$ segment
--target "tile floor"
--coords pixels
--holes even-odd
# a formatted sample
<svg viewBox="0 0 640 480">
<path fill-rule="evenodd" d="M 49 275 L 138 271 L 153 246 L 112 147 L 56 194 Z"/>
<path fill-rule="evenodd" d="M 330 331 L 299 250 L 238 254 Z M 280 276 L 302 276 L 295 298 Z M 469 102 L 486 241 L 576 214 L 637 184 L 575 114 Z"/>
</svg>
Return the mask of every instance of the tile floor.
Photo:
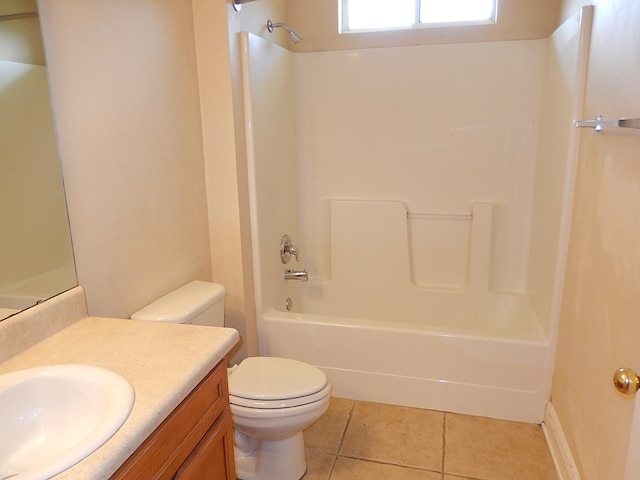
<svg viewBox="0 0 640 480">
<path fill-rule="evenodd" d="M 329 411 L 304 433 L 308 468 L 302 480 L 558 480 L 541 428 L 535 425 L 418 409 L 336 398 L 332 398 Z"/>
</svg>

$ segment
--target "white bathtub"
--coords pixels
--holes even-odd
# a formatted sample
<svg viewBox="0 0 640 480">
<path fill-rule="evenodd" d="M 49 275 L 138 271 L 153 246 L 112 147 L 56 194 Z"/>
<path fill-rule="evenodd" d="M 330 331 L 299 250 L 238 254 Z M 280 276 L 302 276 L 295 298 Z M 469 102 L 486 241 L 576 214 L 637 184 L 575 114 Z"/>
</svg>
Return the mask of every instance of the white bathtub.
<svg viewBox="0 0 640 480">
<path fill-rule="evenodd" d="M 4 318 L 19 312 L 51 297 L 63 291 L 65 291 L 77 285 L 74 262 L 72 262 L 55 268 L 19 282 L 0 288 L 0 319 Z"/>
<path fill-rule="evenodd" d="M 282 356 L 297 359 L 317 366 L 327 373 L 334 386 L 334 396 L 535 423 L 541 422 L 548 397 L 550 372 L 549 343 L 541 333 L 534 316 L 522 316 L 522 310 L 529 311 L 527 299 L 498 294 L 493 304 L 505 303 L 504 308 L 495 310 L 506 314 L 520 312 L 519 331 L 512 328 L 513 322 L 498 322 L 496 318 L 468 318 L 455 328 L 438 326 L 438 320 L 428 327 L 413 323 L 393 322 L 271 310 L 258 320 L 261 355 Z M 499 324 L 512 326 L 501 334 Z M 494 326 L 490 329 L 485 328 L 488 323 Z M 459 303 L 452 303 L 452 307 L 459 307 Z"/>
<path fill-rule="evenodd" d="M 42 299 L 40 298 L 31 296 L 9 295 L 0 293 L 0 320 L 35 305 Z"/>
<path fill-rule="evenodd" d="M 359 95 L 365 78 L 404 57 L 411 72 L 418 54 L 450 63 L 453 53 L 467 59 L 467 49 L 439 53 L 440 46 L 410 49 L 294 54 L 246 31 L 241 35 L 253 261 L 259 354 L 295 358 L 320 367 L 330 376 L 336 396 L 536 423 L 541 422 L 549 396 L 570 215 L 574 156 L 577 137 L 570 128 L 576 115 L 564 102 L 573 103 L 561 88 L 562 97 L 546 104 L 539 145 L 529 146 L 530 131 L 508 136 L 503 149 L 496 143 L 467 155 L 447 155 L 438 139 L 424 145 L 382 144 L 379 159 L 375 147 L 360 148 L 361 142 L 351 142 L 351 131 L 335 126 L 336 117 L 348 120 L 354 111 L 370 111 L 369 96 Z M 530 80 L 537 77 L 550 85 L 561 85 L 579 53 L 582 70 L 588 56 L 572 20 L 570 49 L 563 35 L 544 45 L 538 41 L 513 44 L 508 57 L 487 51 L 487 59 L 500 59 L 496 67 L 516 66 L 514 98 L 529 90 Z M 506 89 L 473 85 L 480 92 L 499 92 L 495 99 L 506 114 L 499 118 L 528 118 L 537 125 L 538 100 L 517 102 L 516 114 L 510 114 L 513 102 L 504 103 Z M 284 267 L 277 255 L 280 240 L 286 232 L 300 249 L 301 261 Z M 326 65 L 338 69 L 336 77 L 350 83 L 337 94 L 322 72 Z M 283 268 L 307 269 L 309 283 L 284 282 Z M 454 122 L 441 127 L 470 140 L 444 101 L 441 118 L 455 118 Z M 365 122 L 353 130 L 353 138 L 373 138 Z M 539 320 L 525 296 L 493 293 L 499 289 L 531 294 Z M 501 138 L 502 133 L 487 126 L 480 139 Z M 502 155 L 510 153 L 494 172 L 486 166 Z M 472 169 L 481 165 L 488 177 L 473 179 Z M 395 118 L 410 118 L 405 130 L 414 131 L 415 119 L 400 112 Z M 503 48 L 506 43 L 469 45 L 470 48 Z M 364 104 L 341 101 L 349 90 Z M 293 298 L 295 313 L 283 311 L 286 297 Z M 545 154 L 527 164 L 528 153 L 541 149 Z M 557 141 L 559 129 L 567 129 L 568 144 Z M 425 73 L 424 78 L 447 84 L 446 78 Z M 504 165 L 515 175 L 513 182 L 502 177 Z M 375 165 L 389 170 L 372 170 L 371 182 L 361 181 Z M 463 168 L 462 158 L 472 159 L 470 171 Z M 429 188 L 421 180 L 443 179 Z M 385 105 L 404 106 L 390 97 Z M 416 99 L 425 84 L 417 82 Z M 542 93 L 544 85 L 535 85 L 534 91 Z M 418 160 L 403 164 L 399 157 Z M 582 90 L 570 85 L 573 96 Z M 576 85 L 587 75 L 581 70 Z M 404 182 L 395 180 L 410 171 Z M 461 181 L 470 188 L 455 188 Z"/>
</svg>

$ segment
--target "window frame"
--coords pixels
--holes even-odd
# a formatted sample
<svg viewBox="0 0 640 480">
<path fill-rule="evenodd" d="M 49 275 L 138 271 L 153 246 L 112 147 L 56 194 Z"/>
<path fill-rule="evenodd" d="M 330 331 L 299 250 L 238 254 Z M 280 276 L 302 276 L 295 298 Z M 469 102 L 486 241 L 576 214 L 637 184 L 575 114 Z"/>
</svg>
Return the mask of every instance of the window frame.
<svg viewBox="0 0 640 480">
<path fill-rule="evenodd" d="M 492 16 L 488 19 L 463 21 L 441 22 L 420 22 L 421 4 L 421 0 L 414 0 L 414 22 L 410 25 L 395 27 L 365 28 L 348 29 L 348 4 L 349 0 L 338 0 L 338 34 L 352 34 L 378 32 L 393 31 L 403 31 L 435 28 L 452 27 L 460 27 L 482 25 L 495 25 L 497 22 L 498 8 L 499 0 L 491 0 L 493 4 Z M 446 2 L 447 0 L 440 0 Z M 387 1 L 394 2 L 392 0 Z"/>
</svg>

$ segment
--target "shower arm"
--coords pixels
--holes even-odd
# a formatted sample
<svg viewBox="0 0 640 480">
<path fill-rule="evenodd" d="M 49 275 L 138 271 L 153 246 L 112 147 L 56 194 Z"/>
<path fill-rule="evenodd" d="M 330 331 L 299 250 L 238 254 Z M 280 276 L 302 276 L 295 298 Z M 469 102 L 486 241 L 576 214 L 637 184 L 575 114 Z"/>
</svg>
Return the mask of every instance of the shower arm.
<svg viewBox="0 0 640 480">
<path fill-rule="evenodd" d="M 289 36 L 294 43 L 298 43 L 303 37 L 302 35 L 291 27 L 283 23 L 273 23 L 270 19 L 267 22 L 267 28 L 270 33 L 274 33 L 273 32 L 275 28 L 282 28 L 286 30 Z"/>
</svg>

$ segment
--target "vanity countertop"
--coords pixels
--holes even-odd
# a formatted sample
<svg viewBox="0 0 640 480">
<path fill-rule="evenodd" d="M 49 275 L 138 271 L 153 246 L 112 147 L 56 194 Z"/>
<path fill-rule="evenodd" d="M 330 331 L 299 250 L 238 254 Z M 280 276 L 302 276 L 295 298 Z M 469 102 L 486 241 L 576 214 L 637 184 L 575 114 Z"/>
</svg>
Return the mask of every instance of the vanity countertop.
<svg viewBox="0 0 640 480">
<path fill-rule="evenodd" d="M 86 317 L 1 363 L 0 374 L 28 368 L 60 364 L 75 363 L 105 367 L 118 373 L 131 382 L 135 390 L 135 400 L 131 414 L 116 434 L 101 447 L 78 464 L 54 477 L 57 480 L 106 480 L 162 422 L 240 339 L 235 329 L 176 324 L 169 324 L 108 318 Z"/>
</svg>

